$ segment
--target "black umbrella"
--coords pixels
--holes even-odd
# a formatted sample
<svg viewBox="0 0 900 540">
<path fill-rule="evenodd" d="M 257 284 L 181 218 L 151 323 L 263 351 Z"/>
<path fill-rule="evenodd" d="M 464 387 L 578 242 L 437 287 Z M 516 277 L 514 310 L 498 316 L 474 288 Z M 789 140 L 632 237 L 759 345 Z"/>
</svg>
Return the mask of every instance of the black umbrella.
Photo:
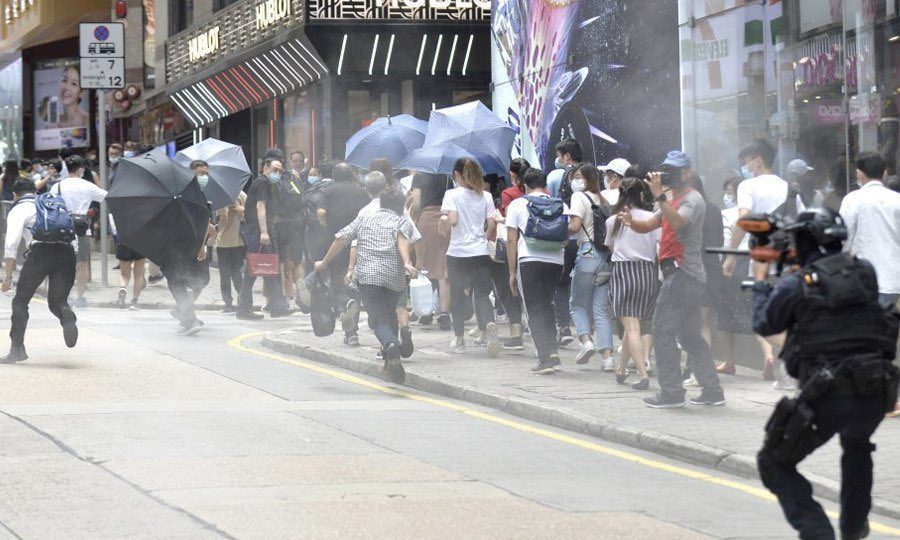
<svg viewBox="0 0 900 540">
<path fill-rule="evenodd" d="M 194 256 L 199 252 L 204 241 L 210 216 L 207 200 L 191 173 L 175 165 L 160 148 L 134 158 L 122 159 L 118 167 L 115 182 L 106 198 L 118 229 L 120 242 L 162 266 Z"/>
</svg>

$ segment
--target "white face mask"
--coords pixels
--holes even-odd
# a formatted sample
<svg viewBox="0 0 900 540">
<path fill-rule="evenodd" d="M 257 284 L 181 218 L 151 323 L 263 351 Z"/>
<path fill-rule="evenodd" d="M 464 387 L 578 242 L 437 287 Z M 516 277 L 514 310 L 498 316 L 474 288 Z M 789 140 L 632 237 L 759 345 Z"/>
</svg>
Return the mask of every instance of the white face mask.
<svg viewBox="0 0 900 540">
<path fill-rule="evenodd" d="M 723 197 L 723 204 L 726 209 L 731 208 L 733 208 L 736 204 L 732 195 L 726 193 Z"/>
<path fill-rule="evenodd" d="M 560 157 L 556 157 L 554 163 L 555 168 L 558 169 L 564 168 L 564 165 Z"/>
<path fill-rule="evenodd" d="M 586 190 L 586 185 L 584 179 L 577 178 L 572 180 L 571 187 L 574 192 L 582 192 Z"/>
</svg>

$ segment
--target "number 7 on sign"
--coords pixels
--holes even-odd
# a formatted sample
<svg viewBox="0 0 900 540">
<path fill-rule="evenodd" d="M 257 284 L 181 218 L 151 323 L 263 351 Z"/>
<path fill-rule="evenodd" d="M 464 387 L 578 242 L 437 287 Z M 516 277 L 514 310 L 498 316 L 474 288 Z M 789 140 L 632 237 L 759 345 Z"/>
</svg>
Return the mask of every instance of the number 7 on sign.
<svg viewBox="0 0 900 540">
<path fill-rule="evenodd" d="M 115 65 L 115 60 L 110 59 L 109 61 L 110 67 L 109 65 L 109 69 L 113 69 Z"/>
</svg>

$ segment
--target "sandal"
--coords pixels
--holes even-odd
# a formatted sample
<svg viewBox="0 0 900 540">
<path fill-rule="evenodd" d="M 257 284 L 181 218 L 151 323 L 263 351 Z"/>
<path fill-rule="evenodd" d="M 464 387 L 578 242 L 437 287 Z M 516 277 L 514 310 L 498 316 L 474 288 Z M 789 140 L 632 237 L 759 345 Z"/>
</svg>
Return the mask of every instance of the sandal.
<svg viewBox="0 0 900 540">
<path fill-rule="evenodd" d="M 719 374 L 735 375 L 736 369 L 734 365 L 723 362 L 723 363 L 716 365 L 716 372 Z"/>
</svg>

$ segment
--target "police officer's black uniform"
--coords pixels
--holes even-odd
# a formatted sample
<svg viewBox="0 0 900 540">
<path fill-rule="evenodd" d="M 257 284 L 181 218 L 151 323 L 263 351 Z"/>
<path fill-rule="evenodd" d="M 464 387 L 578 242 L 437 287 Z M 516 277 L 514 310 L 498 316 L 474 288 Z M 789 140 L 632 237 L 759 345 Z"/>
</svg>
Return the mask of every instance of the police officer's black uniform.
<svg viewBox="0 0 900 540">
<path fill-rule="evenodd" d="M 886 410 L 896 344 L 896 327 L 878 302 L 878 288 L 874 268 L 867 262 L 841 253 L 842 240 L 846 239 L 846 229 L 839 215 L 830 209 L 815 209 L 800 214 L 795 223 L 785 229 L 792 231 L 802 269 L 778 281 L 774 288 L 765 282 L 755 282 L 753 326 L 756 333 L 765 336 L 788 332 L 782 356 L 789 374 L 799 379 L 801 391 L 799 400 L 782 400 L 769 423 L 766 444 L 758 457 L 759 472 L 763 482 L 778 498 L 787 519 L 804 539 L 832 539 L 836 536 L 821 506 L 813 500 L 811 484 L 797 471 L 796 464 L 835 435 L 839 435 L 843 450 L 840 530 L 842 538 L 861 538 L 868 534 L 867 516 L 871 508 L 872 464 L 870 438 L 883 418 Z"/>
</svg>

